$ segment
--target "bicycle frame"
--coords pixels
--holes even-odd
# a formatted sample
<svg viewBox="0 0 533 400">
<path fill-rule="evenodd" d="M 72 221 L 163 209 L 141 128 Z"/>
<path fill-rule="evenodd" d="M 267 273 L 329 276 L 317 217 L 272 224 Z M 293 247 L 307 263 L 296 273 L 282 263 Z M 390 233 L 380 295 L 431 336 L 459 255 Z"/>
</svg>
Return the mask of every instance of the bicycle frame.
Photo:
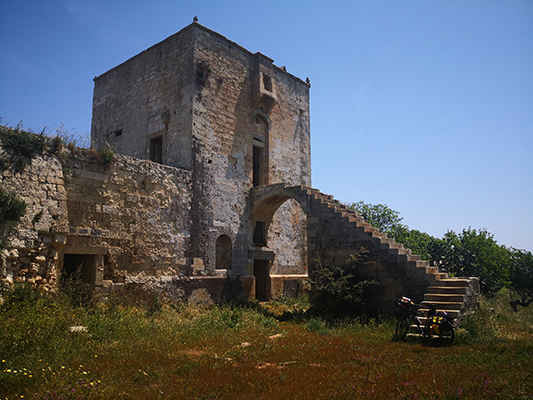
<svg viewBox="0 0 533 400">
<path fill-rule="evenodd" d="M 419 334 L 426 339 L 430 339 L 435 335 L 445 340 L 449 344 L 453 343 L 454 337 L 454 327 L 453 320 L 444 312 L 437 312 L 435 305 L 430 304 L 427 314 L 422 314 L 420 310 L 423 306 L 412 302 L 409 298 L 403 297 L 397 300 L 397 304 L 405 310 L 398 318 L 396 329 L 396 339 L 403 340 L 411 329 L 416 329 Z M 426 323 L 422 323 L 420 316 L 426 316 Z"/>
</svg>

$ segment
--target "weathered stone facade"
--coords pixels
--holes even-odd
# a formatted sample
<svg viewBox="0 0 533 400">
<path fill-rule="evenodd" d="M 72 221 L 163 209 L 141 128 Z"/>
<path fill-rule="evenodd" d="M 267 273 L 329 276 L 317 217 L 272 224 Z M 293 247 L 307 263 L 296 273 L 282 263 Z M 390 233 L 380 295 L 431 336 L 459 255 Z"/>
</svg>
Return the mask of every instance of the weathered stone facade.
<svg viewBox="0 0 533 400">
<path fill-rule="evenodd" d="M 57 285 L 58 272 L 58 264 L 61 250 L 66 242 L 68 231 L 68 219 L 66 203 L 67 197 L 63 181 L 63 173 L 62 166 L 58 159 L 48 154 L 34 159 L 23 170 L 13 169 L 4 170 L 0 172 L 1 182 L 4 189 L 16 194 L 20 199 L 24 200 L 27 206 L 25 214 L 16 228 L 9 237 L 8 248 L 0 258 L 0 277 L 9 284 L 16 282 L 28 282 L 40 286 L 45 291 L 54 291 Z M 0 148 L 0 156 L 5 157 L 6 153 Z"/>
<path fill-rule="evenodd" d="M 288 203 L 281 208 L 272 227 L 277 237 L 270 245 L 255 246 L 252 238 L 255 227 L 248 214 L 248 198 L 251 187 L 283 182 L 294 185 L 311 185 L 310 159 L 309 84 L 291 75 L 260 53 L 253 54 L 222 36 L 194 22 L 175 35 L 152 47 L 95 79 L 92 132 L 94 145 L 106 141 L 121 154 L 150 159 L 166 165 L 182 168 L 191 172 L 192 185 L 190 218 L 191 224 L 188 258 L 200 260 L 208 273 L 214 273 L 219 269 L 231 271 L 231 275 L 244 280 L 245 292 L 254 294 L 255 269 L 268 268 L 267 275 L 305 275 L 307 271 L 305 216 L 297 203 Z M 217 269 L 216 246 L 222 237 L 228 238 L 227 244 L 231 249 L 231 265 Z M 254 257 L 266 258 L 271 252 L 275 254 L 266 266 L 254 267 Z M 270 297 L 272 289 L 263 288 L 263 297 Z M 267 254 L 250 257 L 250 250 Z"/>
<path fill-rule="evenodd" d="M 103 165 L 92 150 L 40 155 L 23 171 L 2 171 L 2 185 L 26 201 L 29 209 L 2 255 L 2 277 L 6 282 L 29 281 L 47 290 L 56 289 L 58 273 L 73 273 L 80 266 L 83 279 L 104 295 L 122 290 L 140 296 L 163 296 L 170 300 L 209 304 L 227 298 L 263 300 L 298 293 L 307 277 L 308 266 L 317 256 L 327 265 L 341 265 L 362 246 L 370 251 L 366 272 L 377 279 L 384 290 L 383 311 L 390 311 L 396 297 L 406 295 L 420 302 L 430 286 L 433 299 L 443 293 L 453 294 L 452 309 L 476 308 L 476 281 L 449 280 L 436 269 L 367 224 L 361 217 L 317 190 L 311 188 L 309 105 L 309 84 L 274 65 L 272 60 L 258 52 L 254 54 L 195 22 L 183 30 L 95 79 L 92 128 L 92 148 L 108 143 L 117 153 L 111 165 Z"/>
</svg>

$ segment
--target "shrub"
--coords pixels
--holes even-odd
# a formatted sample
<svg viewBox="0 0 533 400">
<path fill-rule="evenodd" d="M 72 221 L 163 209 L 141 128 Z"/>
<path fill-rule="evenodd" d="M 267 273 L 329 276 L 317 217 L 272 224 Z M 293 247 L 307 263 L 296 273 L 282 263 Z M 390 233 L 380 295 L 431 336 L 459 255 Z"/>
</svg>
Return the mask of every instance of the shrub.
<svg viewBox="0 0 533 400">
<path fill-rule="evenodd" d="M 107 167 L 111 164 L 114 159 L 114 153 L 109 144 L 107 142 L 102 144 L 101 144 L 98 149 L 98 154 L 104 166 Z"/>
<path fill-rule="evenodd" d="M 74 273 L 61 275 L 60 282 L 60 290 L 62 294 L 66 296 L 73 307 L 81 307 L 90 309 L 94 307 L 96 303 L 93 290 L 90 284 L 83 281 L 81 273 L 81 266 Z"/>
<path fill-rule="evenodd" d="M 0 250 L 4 248 L 10 230 L 20 219 L 24 214 L 26 210 L 26 203 L 22 200 L 18 199 L 14 194 L 7 192 L 0 186 Z"/>
<path fill-rule="evenodd" d="M 517 312 L 517 306 L 528 307 L 533 300 L 533 255 L 530 251 L 511 249 L 510 251 L 512 263 L 510 269 L 510 279 L 512 291 L 510 292 L 511 298 L 510 304 L 514 311 Z M 519 300 L 515 298 L 516 294 L 521 299 Z"/>
<path fill-rule="evenodd" d="M 337 266 L 333 267 L 323 266 L 320 260 L 316 260 L 311 275 L 311 293 L 310 300 L 312 305 L 311 312 L 314 313 L 327 314 L 332 316 L 351 315 L 371 315 L 376 314 L 375 300 L 379 284 L 376 280 L 370 280 L 363 275 L 361 271 L 363 264 L 367 258 L 368 251 L 362 247 L 355 255 L 350 256 L 343 268 Z"/>
<path fill-rule="evenodd" d="M 5 148 L 10 150 L 13 156 L 31 158 L 37 153 L 43 153 L 47 148 L 47 139 L 43 132 L 40 134 L 24 131 L 18 126 L 15 128 L 11 128 L 3 126 L 0 126 L 0 140 Z"/>
</svg>

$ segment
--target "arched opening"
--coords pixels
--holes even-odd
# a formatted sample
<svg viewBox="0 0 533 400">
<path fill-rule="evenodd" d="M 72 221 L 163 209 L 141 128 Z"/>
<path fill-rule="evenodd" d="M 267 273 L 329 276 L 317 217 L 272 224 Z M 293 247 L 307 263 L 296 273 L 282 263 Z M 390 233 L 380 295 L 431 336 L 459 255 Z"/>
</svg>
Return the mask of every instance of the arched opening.
<svg viewBox="0 0 533 400">
<path fill-rule="evenodd" d="M 228 270 L 232 268 L 232 245 L 231 238 L 227 235 L 220 235 L 217 240 L 216 245 L 216 264 L 215 269 L 223 269 Z"/>
<path fill-rule="evenodd" d="M 275 258 L 271 270 L 271 275 L 284 275 L 303 274 L 307 273 L 307 217 L 299 203 L 292 199 L 288 199 L 275 211 L 268 229 L 267 238 L 267 247 L 275 253 Z"/>
<path fill-rule="evenodd" d="M 253 211 L 254 238 L 252 245 L 255 249 L 253 253 L 254 263 L 255 293 L 257 299 L 264 300 L 286 296 L 297 296 L 301 291 L 303 279 L 307 278 L 308 264 L 307 216 L 299 202 L 294 199 L 287 193 L 282 191 L 261 201 Z M 258 227 L 262 228 L 262 236 L 258 232 Z"/>
</svg>

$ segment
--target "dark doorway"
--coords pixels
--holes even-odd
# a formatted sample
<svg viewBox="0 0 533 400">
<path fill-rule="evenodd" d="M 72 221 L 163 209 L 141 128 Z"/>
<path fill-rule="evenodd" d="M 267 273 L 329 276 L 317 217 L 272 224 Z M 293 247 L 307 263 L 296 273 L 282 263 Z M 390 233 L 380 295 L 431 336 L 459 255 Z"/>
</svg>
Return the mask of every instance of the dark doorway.
<svg viewBox="0 0 533 400">
<path fill-rule="evenodd" d="M 232 265 L 232 245 L 231 238 L 226 235 L 222 235 L 217 239 L 216 246 L 216 269 L 231 269 Z"/>
<path fill-rule="evenodd" d="M 72 254 L 65 254 L 63 260 L 63 270 L 65 277 L 74 276 L 79 269 L 79 276 L 82 281 L 89 284 L 94 288 L 95 282 L 95 274 L 96 256 L 92 255 Z"/>
<path fill-rule="evenodd" d="M 264 301 L 268 300 L 269 294 L 269 268 L 270 262 L 265 260 L 254 260 L 254 266 L 255 288 L 255 296 L 258 301 Z"/>
</svg>

